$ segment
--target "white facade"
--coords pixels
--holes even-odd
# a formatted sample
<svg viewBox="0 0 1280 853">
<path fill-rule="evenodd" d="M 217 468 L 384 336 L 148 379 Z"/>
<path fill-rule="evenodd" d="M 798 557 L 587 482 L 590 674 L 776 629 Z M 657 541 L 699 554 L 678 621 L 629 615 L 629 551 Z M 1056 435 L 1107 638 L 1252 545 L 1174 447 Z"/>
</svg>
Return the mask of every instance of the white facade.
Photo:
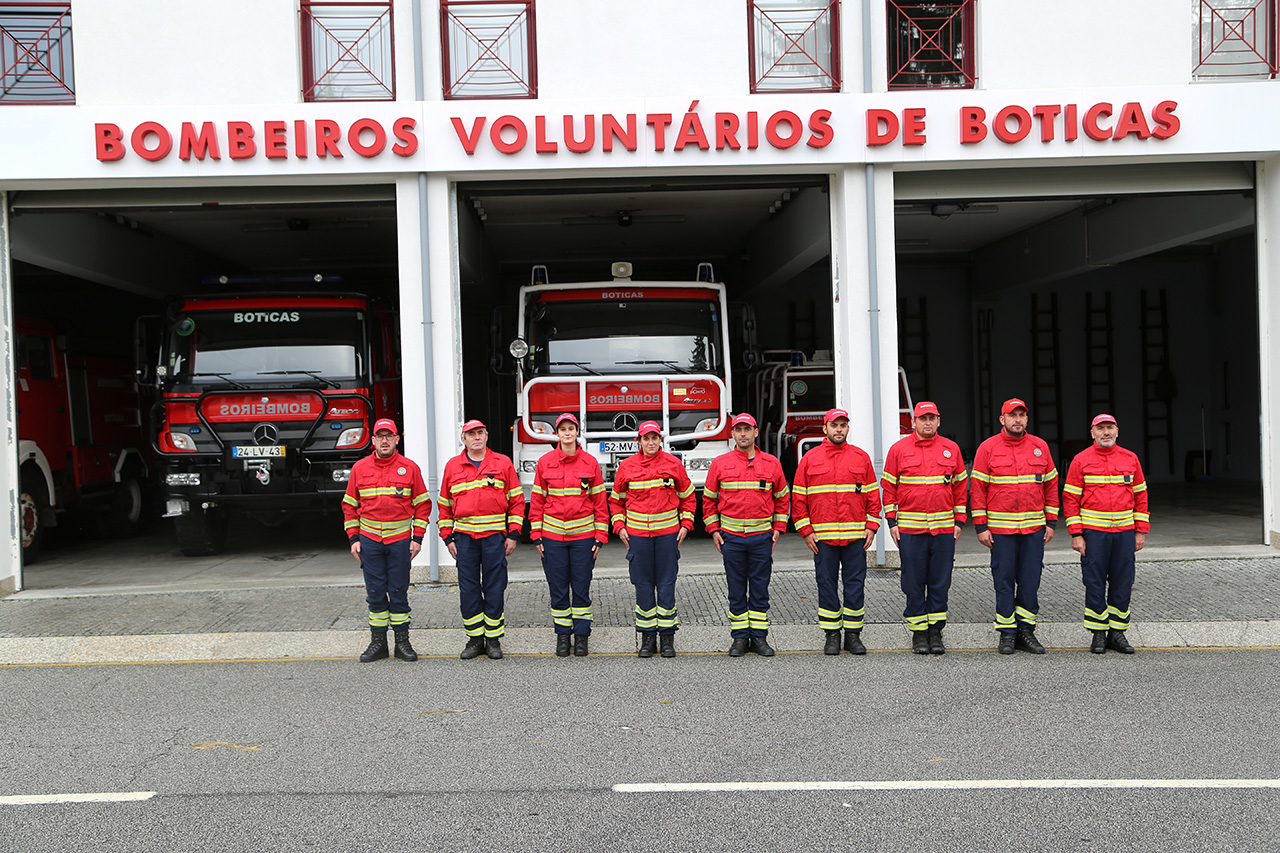
<svg viewBox="0 0 1280 853">
<path fill-rule="evenodd" d="M 414 3 L 394 2 L 395 102 L 303 103 L 298 4 L 265 4 L 248 0 L 74 0 L 75 106 L 0 106 L 0 194 L 67 190 L 384 185 L 395 188 L 407 435 L 432 435 L 437 473 L 456 448 L 455 432 L 465 413 L 456 186 L 460 182 L 521 179 L 718 177 L 788 174 L 828 177 L 834 343 L 841 401 L 867 401 L 878 384 L 881 454 L 897 434 L 898 279 L 895 267 L 895 196 L 909 172 L 940 173 L 936 197 L 946 199 L 969 172 L 975 185 L 1013 181 L 1005 197 L 1059 195 L 1076 170 L 1087 185 L 1092 167 L 1172 165 L 1166 177 L 1145 177 L 1147 192 L 1186 191 L 1193 169 L 1212 162 L 1257 163 L 1257 276 L 1263 529 L 1280 530 L 1271 498 L 1280 482 L 1275 424 L 1280 404 L 1271 389 L 1273 331 L 1280 331 L 1280 304 L 1269 285 L 1280 273 L 1272 223 L 1280 210 L 1280 96 L 1275 80 L 1205 84 L 1192 81 L 1195 18 L 1192 0 L 1043 2 L 976 0 L 975 89 L 888 92 L 884 3 L 872 3 L 870 33 L 872 82 L 864 94 L 862 8 L 846 1 L 840 16 L 843 93 L 750 95 L 746 6 L 743 0 L 620 2 L 616 0 L 541 0 L 536 4 L 537 99 L 443 100 L 439 4 L 421 2 L 421 31 L 413 33 Z M 1058 108 L 1052 141 L 1042 141 L 1039 122 L 1018 142 L 1001 142 L 990 128 L 995 116 L 1010 105 L 1032 111 L 1043 104 Z M 1090 139 L 1085 116 L 1097 104 L 1113 105 L 1096 119 L 1097 130 L 1112 130 L 1125 104 L 1138 104 L 1144 122 L 1167 138 Z M 178 157 L 183 123 L 213 123 L 222 158 Z M 153 161 L 137 154 L 130 136 L 149 121 L 170 135 L 173 151 Z M 868 110 L 893 112 L 903 127 L 888 144 L 868 145 Z M 603 116 L 636 120 L 635 151 L 618 141 L 606 152 Z M 246 122 L 254 131 L 255 155 L 232 159 L 228 122 Z M 988 133 L 981 143 L 962 142 L 962 115 L 971 106 L 983 109 Z M 320 121 L 337 122 L 343 156 L 318 156 L 316 134 Z M 0 563 L 0 593 L 21 585 L 13 538 Z M 854 437 L 871 449 L 876 407 L 855 407 Z M 374 144 L 375 129 L 349 139 L 351 126 L 367 118 L 388 137 L 381 152 L 362 156 L 353 149 Z M 565 139 L 566 117 L 577 134 L 593 121 L 596 141 L 586 153 L 573 153 Z M 800 136 L 796 144 L 771 144 L 766 125 L 781 110 L 797 115 L 800 127 L 782 121 L 777 133 Z M 102 126 L 119 127 L 123 158 L 100 160 Z M 740 147 L 716 148 L 714 127 L 731 115 Z M 878 383 L 867 369 L 872 322 L 879 323 Z M 903 144 L 911 110 L 922 110 L 919 144 Z M 0 279 L 11 292 L 7 239 L 0 239 Z M 711 145 L 703 151 L 685 115 L 691 112 Z M 648 116 L 670 115 L 662 145 Z M 504 154 L 520 125 L 529 135 L 520 151 Z M 434 410 L 420 392 L 429 372 L 435 379 Z M 874 232 L 878 265 L 870 282 L 868 234 Z M 555 152 L 538 152 L 537 127 L 542 123 Z M 265 154 L 272 122 L 280 122 L 274 158 Z M 12 478 L 4 503 L 11 519 L 18 513 Z M 155 132 L 140 136 L 143 147 L 154 152 L 163 139 Z M 748 148 L 746 127 L 758 121 L 759 146 Z M 423 96 L 415 98 L 415 56 L 420 56 Z M 1009 167 L 1025 167 L 1026 186 L 1009 176 Z M 426 353 L 426 305 L 430 306 L 432 348 Z M 391 149 L 409 139 L 417 148 L 402 156 Z M 490 131 L 502 117 L 514 117 L 496 138 Z M 1067 107 L 1077 114 L 1068 140 Z M 875 192 L 868 206 L 868 164 Z"/>
</svg>

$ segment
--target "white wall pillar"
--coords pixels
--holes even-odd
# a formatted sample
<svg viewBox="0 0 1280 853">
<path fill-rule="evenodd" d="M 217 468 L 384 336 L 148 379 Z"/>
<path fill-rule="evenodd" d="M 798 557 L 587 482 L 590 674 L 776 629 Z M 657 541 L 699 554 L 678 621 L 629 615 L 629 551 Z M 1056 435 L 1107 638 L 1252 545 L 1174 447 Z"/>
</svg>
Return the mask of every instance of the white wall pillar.
<svg viewBox="0 0 1280 853">
<path fill-rule="evenodd" d="M 16 389 L 13 381 L 16 375 L 15 352 L 15 334 L 10 234 L 6 192 L 0 191 L 0 344 L 3 354 L 3 364 L 0 371 L 0 404 L 3 410 L 0 441 L 0 479 L 5 484 L 0 493 L 0 512 L 7 521 L 9 536 L 0 547 L 0 596 L 23 589 L 21 557 L 20 488 Z"/>
<path fill-rule="evenodd" d="M 1280 157 L 1256 163 L 1256 233 L 1259 333 L 1261 478 L 1263 490 L 1262 533 L 1264 545 L 1280 545 L 1280 527 L 1275 516 L 1275 497 L 1280 486 L 1280 471 L 1276 468 L 1280 457 L 1280 446 L 1277 442 L 1276 425 L 1280 423 L 1280 400 L 1276 393 L 1275 345 L 1280 338 L 1280 300 L 1271 284 L 1280 282 L 1280 236 L 1275 232 L 1280 226 Z"/>
</svg>

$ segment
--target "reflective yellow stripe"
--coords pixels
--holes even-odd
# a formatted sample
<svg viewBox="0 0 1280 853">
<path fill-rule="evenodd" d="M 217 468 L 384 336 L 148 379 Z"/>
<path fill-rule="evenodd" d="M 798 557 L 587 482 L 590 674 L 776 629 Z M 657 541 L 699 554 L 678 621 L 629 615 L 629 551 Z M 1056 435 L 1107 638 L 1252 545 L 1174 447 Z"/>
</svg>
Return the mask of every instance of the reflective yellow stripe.
<svg viewBox="0 0 1280 853">
<path fill-rule="evenodd" d="M 755 534 L 772 530 L 773 519 L 769 517 L 752 519 L 735 518 L 721 513 L 719 517 L 720 526 L 725 530 L 736 534 L 743 535 Z"/>
</svg>

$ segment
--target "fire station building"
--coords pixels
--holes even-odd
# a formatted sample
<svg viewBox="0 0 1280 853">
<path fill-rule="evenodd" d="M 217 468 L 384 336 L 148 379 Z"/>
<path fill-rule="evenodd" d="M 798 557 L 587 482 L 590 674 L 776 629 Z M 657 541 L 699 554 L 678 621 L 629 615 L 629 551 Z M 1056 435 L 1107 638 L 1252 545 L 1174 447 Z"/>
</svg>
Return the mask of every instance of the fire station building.
<svg viewBox="0 0 1280 853">
<path fill-rule="evenodd" d="M 966 457 L 994 430 L 1001 400 L 1018 395 L 1031 404 L 1031 429 L 1054 447 L 1060 465 L 1087 442 L 1091 415 L 1111 411 L 1159 492 L 1183 510 L 1247 517 L 1242 544 L 1276 543 L 1280 408 L 1272 341 L 1280 338 L 1280 82 L 1276 0 L 1088 0 L 1051 4 L 1011 0 L 648 0 L 632 3 L 591 0 L 220 0 L 74 0 L 0 4 L 0 321 L 5 346 L 1 507 L 10 532 L 0 559 L 0 595 L 21 588 L 25 465 L 15 324 L 29 316 L 50 324 L 66 346 L 134 358 L 134 318 L 159 313 L 172 298 L 236 287 L 310 292 L 330 280 L 396 308 L 404 446 L 435 485 L 465 418 L 484 418 L 501 450 L 516 411 L 514 382 L 496 369 L 508 344 L 494 309 L 510 309 L 536 263 L 556 282 L 611 280 L 611 262 L 630 261 L 637 281 L 694 281 L 699 263 L 711 263 L 757 350 L 834 363 L 834 401 L 852 412 L 852 438 L 879 462 L 899 433 L 900 367 L 912 398 L 934 400 Z M 733 361 L 741 394 L 747 365 Z"/>
</svg>

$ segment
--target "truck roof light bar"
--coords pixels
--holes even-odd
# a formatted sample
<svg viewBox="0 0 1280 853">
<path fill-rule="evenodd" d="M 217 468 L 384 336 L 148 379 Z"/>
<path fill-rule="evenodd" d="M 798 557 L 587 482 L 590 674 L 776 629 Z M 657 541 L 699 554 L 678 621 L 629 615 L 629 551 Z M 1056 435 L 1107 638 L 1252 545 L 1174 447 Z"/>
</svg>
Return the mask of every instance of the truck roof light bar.
<svg viewBox="0 0 1280 853">
<path fill-rule="evenodd" d="M 545 284 L 549 283 L 547 267 L 540 264 L 532 266 L 531 277 L 531 284 L 536 285 Z"/>
<path fill-rule="evenodd" d="M 715 281 L 712 263 L 703 262 L 698 264 L 696 280 L 699 282 L 705 282 L 710 283 Z"/>
</svg>

